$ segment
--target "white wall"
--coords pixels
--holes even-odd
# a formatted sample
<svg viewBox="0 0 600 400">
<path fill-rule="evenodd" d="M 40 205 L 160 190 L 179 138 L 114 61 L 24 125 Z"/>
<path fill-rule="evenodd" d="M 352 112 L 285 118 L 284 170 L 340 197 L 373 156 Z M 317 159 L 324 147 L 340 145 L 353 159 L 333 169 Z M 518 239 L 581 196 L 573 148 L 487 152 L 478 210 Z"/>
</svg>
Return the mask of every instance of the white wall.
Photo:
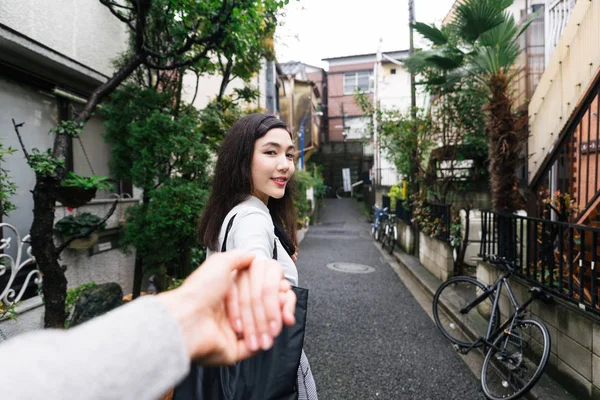
<svg viewBox="0 0 600 400">
<path fill-rule="evenodd" d="M 116 56 L 126 49 L 128 37 L 124 24 L 111 14 L 109 10 L 96 0 L 1 0 L 0 5 L 0 23 L 5 25 L 36 41 L 105 75 L 110 75 L 113 70 L 111 62 Z"/>
<path fill-rule="evenodd" d="M 204 109 L 208 103 L 218 95 L 222 79 L 221 75 L 213 75 L 205 74 L 200 77 L 198 85 L 198 92 L 193 104 L 198 109 Z M 258 99 L 249 106 L 266 108 L 266 63 L 263 61 L 260 72 L 253 77 L 250 81 L 250 85 L 260 90 L 260 95 Z M 183 91 L 182 98 L 186 103 L 190 103 L 193 99 L 196 86 L 196 74 L 189 72 L 184 76 L 183 83 Z M 237 78 L 228 84 L 225 93 L 227 95 L 233 94 L 235 89 L 243 88 L 245 84 L 241 79 Z"/>
<path fill-rule="evenodd" d="M 41 152 L 53 146 L 53 137 L 47 133 L 58 121 L 56 101 L 53 95 L 36 90 L 29 86 L 4 79 L 0 76 L 0 135 L 3 145 L 11 147 L 19 151 L 5 158 L 5 163 L 2 168 L 7 169 L 13 181 L 17 186 L 17 193 L 10 199 L 18 208 L 3 220 L 13 225 L 24 235 L 28 233 L 33 216 L 33 200 L 31 192 L 35 185 L 35 174 L 28 165 L 22 152 L 12 122 L 13 117 L 17 123 L 26 123 L 20 130 L 24 144 L 29 151 L 33 148 L 38 148 Z"/>
</svg>

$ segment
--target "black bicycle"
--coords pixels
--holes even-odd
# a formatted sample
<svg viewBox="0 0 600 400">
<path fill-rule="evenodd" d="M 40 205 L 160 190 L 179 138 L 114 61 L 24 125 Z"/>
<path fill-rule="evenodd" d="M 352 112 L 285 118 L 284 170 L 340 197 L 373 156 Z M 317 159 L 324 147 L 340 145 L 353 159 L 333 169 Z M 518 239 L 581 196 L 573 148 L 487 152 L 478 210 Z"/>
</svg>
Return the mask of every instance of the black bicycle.
<svg viewBox="0 0 600 400">
<path fill-rule="evenodd" d="M 392 254 L 395 245 L 398 238 L 396 216 L 395 214 L 388 214 L 388 217 L 386 221 L 383 233 L 382 246 L 383 249 L 388 248 L 390 254 Z"/>
<path fill-rule="evenodd" d="M 524 316 L 528 306 L 537 298 L 549 303 L 553 298 L 536 287 L 529 289 L 530 297 L 524 304 L 519 305 L 510 287 L 508 279 L 514 272 L 513 265 L 499 259 L 495 263 L 508 271 L 488 287 L 473 277 L 463 276 L 451 278 L 439 287 L 433 299 L 433 312 L 435 323 L 444 336 L 452 342 L 459 353 L 465 355 L 475 348 L 482 348 L 487 351 L 482 367 L 481 382 L 484 393 L 488 399 L 508 400 L 520 398 L 532 388 L 541 376 L 548 361 L 550 350 L 550 337 L 547 327 L 539 321 Z M 501 324 L 499 304 L 504 286 L 514 312 Z"/>
</svg>

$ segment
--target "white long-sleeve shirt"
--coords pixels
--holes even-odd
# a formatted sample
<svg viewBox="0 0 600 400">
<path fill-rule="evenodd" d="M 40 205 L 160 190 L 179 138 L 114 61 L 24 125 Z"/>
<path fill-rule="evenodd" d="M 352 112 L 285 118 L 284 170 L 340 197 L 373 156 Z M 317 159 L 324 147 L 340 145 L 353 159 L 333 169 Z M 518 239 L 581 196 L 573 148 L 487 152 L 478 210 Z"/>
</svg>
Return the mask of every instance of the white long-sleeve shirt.
<svg viewBox="0 0 600 400">
<path fill-rule="evenodd" d="M 164 305 L 152 296 L 146 296 L 70 330 L 42 330 L 18 336 L 0 344 L 0 361 L 4 367 L 0 372 L 0 399 L 23 400 L 110 400 L 121 399 L 154 400 L 159 398 L 185 377 L 189 370 L 190 360 L 177 322 Z"/>
<path fill-rule="evenodd" d="M 219 245 L 218 249 L 220 250 L 224 239 L 227 226 L 231 218 L 236 215 L 227 239 L 226 250 L 240 249 L 255 254 L 257 259 L 272 259 L 274 242 L 277 246 L 277 260 L 282 266 L 284 270 L 284 276 L 293 286 L 298 286 L 298 272 L 294 263 L 275 234 L 274 227 L 268 208 L 261 200 L 254 196 L 250 196 L 248 199 L 235 206 L 227 215 L 222 224 L 219 237 Z M 207 257 L 214 253 L 209 250 L 207 253 Z"/>
</svg>

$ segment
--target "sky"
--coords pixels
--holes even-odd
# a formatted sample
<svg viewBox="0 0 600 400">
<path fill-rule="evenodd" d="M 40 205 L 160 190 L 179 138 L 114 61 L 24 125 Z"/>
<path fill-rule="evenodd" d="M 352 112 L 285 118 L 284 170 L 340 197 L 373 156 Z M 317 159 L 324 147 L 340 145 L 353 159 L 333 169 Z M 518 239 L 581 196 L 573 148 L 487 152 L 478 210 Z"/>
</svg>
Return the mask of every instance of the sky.
<svg viewBox="0 0 600 400">
<path fill-rule="evenodd" d="M 277 28 L 275 46 L 278 62 L 299 61 L 327 69 L 327 62 L 320 61 L 324 58 L 360 54 L 375 53 L 380 39 L 382 52 L 408 49 L 409 44 L 408 21 L 408 0 L 291 0 L 285 9 L 285 15 L 282 19 L 282 26 Z M 455 0 L 414 0 L 416 21 L 440 25 Z M 415 47 L 419 44 L 417 37 Z"/>
</svg>

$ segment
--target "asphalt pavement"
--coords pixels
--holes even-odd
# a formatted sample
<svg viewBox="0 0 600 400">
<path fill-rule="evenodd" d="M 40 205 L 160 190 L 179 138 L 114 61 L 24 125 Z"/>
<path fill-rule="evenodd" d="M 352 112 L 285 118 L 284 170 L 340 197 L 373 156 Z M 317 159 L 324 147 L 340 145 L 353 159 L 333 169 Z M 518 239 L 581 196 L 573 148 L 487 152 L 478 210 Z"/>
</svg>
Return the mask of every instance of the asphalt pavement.
<svg viewBox="0 0 600 400">
<path fill-rule="evenodd" d="M 370 227 L 357 202 L 351 199 L 328 199 L 320 212 L 320 223 L 310 228 L 300 247 L 298 262 L 300 285 L 309 289 L 309 306 L 305 347 L 316 382 L 320 400 L 413 399 L 485 399 L 478 379 L 437 329 L 434 323 L 409 292 L 374 244 L 369 231 Z"/>
</svg>

